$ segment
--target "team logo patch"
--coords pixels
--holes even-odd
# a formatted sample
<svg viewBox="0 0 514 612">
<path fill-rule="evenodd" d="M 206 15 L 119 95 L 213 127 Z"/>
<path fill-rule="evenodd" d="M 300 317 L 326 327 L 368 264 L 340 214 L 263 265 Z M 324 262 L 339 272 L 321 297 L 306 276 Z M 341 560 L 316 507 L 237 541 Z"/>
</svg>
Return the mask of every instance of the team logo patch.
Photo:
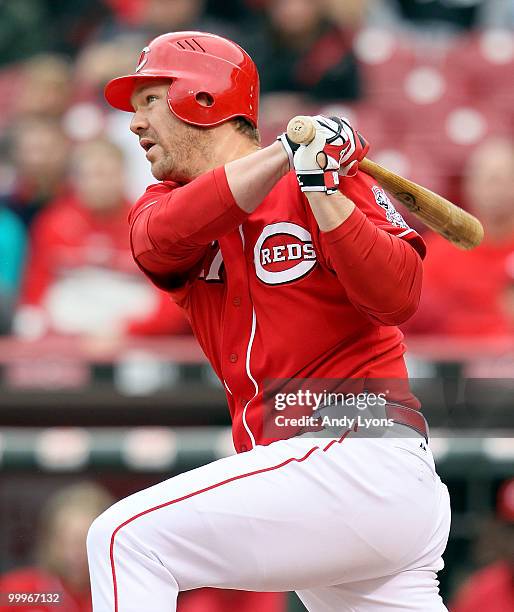
<svg viewBox="0 0 514 612">
<path fill-rule="evenodd" d="M 141 53 L 139 58 L 137 68 L 136 66 L 135 72 L 138 72 L 144 67 L 148 60 L 148 53 L 150 52 L 150 48 L 147 46 L 145 47 L 144 47 Z"/>
<path fill-rule="evenodd" d="M 254 262 L 257 276 L 263 282 L 270 285 L 284 284 L 301 278 L 311 271 L 316 264 L 316 255 L 310 233 L 304 228 L 296 224 L 288 222 L 279 222 L 265 226 L 255 245 L 254 250 Z"/>
<path fill-rule="evenodd" d="M 375 184 L 372 188 L 373 193 L 377 204 L 384 209 L 387 219 L 392 225 L 406 229 L 410 229 L 400 213 L 395 208 L 385 191 L 380 188 Z"/>
</svg>

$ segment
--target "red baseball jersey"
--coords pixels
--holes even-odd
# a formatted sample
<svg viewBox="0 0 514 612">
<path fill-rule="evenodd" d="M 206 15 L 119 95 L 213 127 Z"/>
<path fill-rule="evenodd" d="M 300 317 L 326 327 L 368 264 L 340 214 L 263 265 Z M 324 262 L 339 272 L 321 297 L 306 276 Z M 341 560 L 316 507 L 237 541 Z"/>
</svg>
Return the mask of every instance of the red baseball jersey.
<svg viewBox="0 0 514 612">
<path fill-rule="evenodd" d="M 233 437 L 237 452 L 270 441 L 263 434 L 263 384 L 266 379 L 311 378 L 336 379 L 351 378 L 383 378 L 406 379 L 403 336 L 396 326 L 416 310 L 421 284 L 421 258 L 425 254 L 422 238 L 406 224 L 374 179 L 360 171 L 355 178 L 342 179 L 341 189 L 357 206 L 346 222 L 330 232 L 321 232 L 292 171 L 282 178 L 250 216 L 236 205 L 222 166 L 185 185 L 165 182 L 150 186 L 130 212 L 131 242 L 135 261 L 153 282 L 170 293 L 184 310 L 202 348 L 225 387 L 233 424 Z M 403 401 L 416 406 L 416 400 L 409 394 Z"/>
</svg>

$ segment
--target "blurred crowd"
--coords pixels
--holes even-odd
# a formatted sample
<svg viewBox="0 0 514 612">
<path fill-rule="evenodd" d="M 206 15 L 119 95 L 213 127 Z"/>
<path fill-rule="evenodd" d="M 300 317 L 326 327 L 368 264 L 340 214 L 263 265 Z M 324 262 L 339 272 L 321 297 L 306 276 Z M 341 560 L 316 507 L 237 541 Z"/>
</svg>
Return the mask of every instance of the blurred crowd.
<svg viewBox="0 0 514 612">
<path fill-rule="evenodd" d="M 514 23 L 514 3 L 499 0 L 242 0 L 63 0 L 19 0 L 0 4 L 0 333 L 35 339 L 52 333 L 117 338 L 136 335 L 187 334 L 190 328 L 168 296 L 147 285 L 130 257 L 126 219 L 128 207 L 154 180 L 136 140 L 128 130 L 129 115 L 109 109 L 103 99 L 103 86 L 109 78 L 132 71 L 141 48 L 157 34 L 172 30 L 201 29 L 229 36 L 248 50 L 260 68 L 262 97 L 260 126 L 263 144 L 269 143 L 295 113 L 318 112 L 348 116 L 370 140 L 371 158 L 450 198 L 478 215 L 486 229 L 485 244 L 471 253 L 462 253 L 434 235 L 425 234 L 430 247 L 426 261 L 424 297 L 418 314 L 406 327 L 407 333 L 473 336 L 503 335 L 514 332 Z M 422 231 L 415 219 L 408 220 Z"/>
</svg>

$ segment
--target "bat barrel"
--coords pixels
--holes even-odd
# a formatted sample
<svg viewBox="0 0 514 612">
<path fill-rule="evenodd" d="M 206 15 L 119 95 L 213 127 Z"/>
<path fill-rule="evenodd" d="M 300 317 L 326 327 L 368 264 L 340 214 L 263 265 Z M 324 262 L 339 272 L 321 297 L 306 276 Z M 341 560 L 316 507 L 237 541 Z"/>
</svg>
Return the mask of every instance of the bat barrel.
<svg viewBox="0 0 514 612">
<path fill-rule="evenodd" d="M 394 173 L 366 158 L 360 162 L 360 168 L 375 178 L 379 184 L 431 229 L 438 233 L 461 249 L 467 250 L 477 247 L 483 239 L 484 231 L 480 221 L 475 217 L 441 196 L 411 181 Z"/>
</svg>

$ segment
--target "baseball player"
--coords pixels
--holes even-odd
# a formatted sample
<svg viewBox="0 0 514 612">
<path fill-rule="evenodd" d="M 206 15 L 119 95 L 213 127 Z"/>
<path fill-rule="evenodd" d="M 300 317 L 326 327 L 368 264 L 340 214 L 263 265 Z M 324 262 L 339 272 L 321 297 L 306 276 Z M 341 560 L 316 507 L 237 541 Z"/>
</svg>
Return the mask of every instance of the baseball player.
<svg viewBox="0 0 514 612">
<path fill-rule="evenodd" d="M 316 135 L 311 145 L 296 146 L 283 133 L 274 144 L 260 149 L 257 130 L 259 76 L 250 57 L 234 42 L 203 32 L 176 32 L 157 37 L 143 50 L 134 74 L 115 79 L 106 86 L 106 98 L 112 106 L 133 113 L 131 129 L 140 141 L 158 184 L 150 186 L 133 208 L 129 218 L 132 249 L 136 262 L 153 283 L 169 292 L 188 316 L 195 334 L 225 388 L 233 425 L 233 438 L 237 454 L 170 479 L 118 502 L 95 521 L 87 537 L 94 612 L 175 611 L 177 592 L 205 586 L 258 591 L 295 591 L 310 611 L 446 610 L 438 593 L 437 575 L 448 536 L 450 518 L 448 492 L 436 473 L 429 448 L 427 426 L 411 393 L 381 407 L 392 428 L 380 438 L 355 424 L 334 434 L 330 428 L 282 438 L 266 429 L 265 380 L 407 380 L 402 336 L 397 327 L 415 311 L 419 299 L 424 248 L 422 239 L 408 227 L 373 179 L 357 169 L 369 146 L 344 119 L 315 117 Z"/>
</svg>

